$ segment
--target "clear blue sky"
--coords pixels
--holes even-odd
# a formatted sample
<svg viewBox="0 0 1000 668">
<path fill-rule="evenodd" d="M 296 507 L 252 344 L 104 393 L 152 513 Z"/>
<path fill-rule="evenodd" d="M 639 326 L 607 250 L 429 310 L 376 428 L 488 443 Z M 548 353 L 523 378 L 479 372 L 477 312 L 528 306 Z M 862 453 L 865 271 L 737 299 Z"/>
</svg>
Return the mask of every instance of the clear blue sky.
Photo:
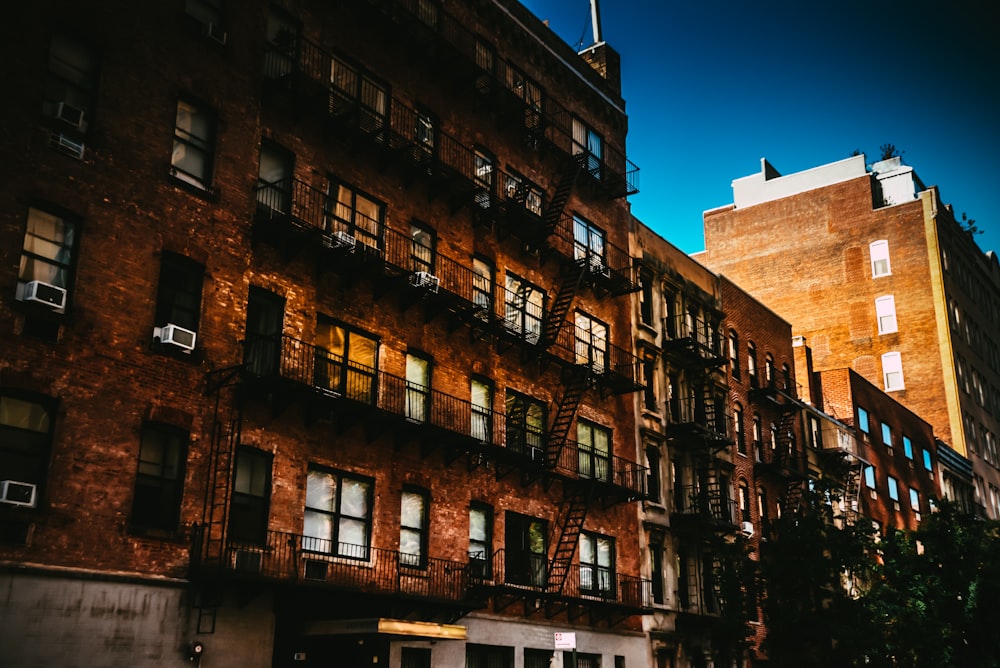
<svg viewBox="0 0 1000 668">
<path fill-rule="evenodd" d="M 860 149 L 870 163 L 878 159 L 880 145 L 892 143 L 928 187 L 936 185 L 959 217 L 965 211 L 985 233 L 975 237 L 981 249 L 1000 251 L 1000 40 L 988 1 L 882 0 L 878 2 L 727 1 L 603 0 L 600 8 L 604 40 L 622 56 L 623 96 L 629 117 L 628 156 L 640 167 L 640 193 L 630 198 L 635 216 L 687 253 L 703 250 L 702 211 L 732 203 L 731 181 L 759 171 L 762 156 L 784 175 L 839 160 Z M 571 46 L 592 44 L 589 0 L 521 0 Z"/>
</svg>

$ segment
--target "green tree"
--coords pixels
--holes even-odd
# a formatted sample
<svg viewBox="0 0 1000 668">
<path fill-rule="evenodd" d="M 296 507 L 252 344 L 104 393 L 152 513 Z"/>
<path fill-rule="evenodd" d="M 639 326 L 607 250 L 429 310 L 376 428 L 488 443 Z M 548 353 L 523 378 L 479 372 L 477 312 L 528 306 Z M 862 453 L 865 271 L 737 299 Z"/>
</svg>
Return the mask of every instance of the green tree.
<svg viewBox="0 0 1000 668">
<path fill-rule="evenodd" d="M 775 533 L 763 554 L 761 566 L 765 591 L 762 605 L 768 632 L 765 647 L 771 665 L 778 668 L 807 666 L 824 667 L 864 665 L 864 649 L 875 644 L 871 621 L 858 593 L 871 576 L 873 543 L 870 523 L 853 521 L 834 515 L 841 499 L 837 487 L 826 480 L 818 480 L 810 490 L 804 491 L 802 509 L 797 512 L 786 512 L 774 523 Z"/>
<path fill-rule="evenodd" d="M 880 546 L 881 564 L 862 600 L 880 635 L 866 650 L 870 665 L 909 668 L 948 666 L 995 668 L 1000 666 L 1000 636 L 997 632 L 1000 615 L 995 609 L 1000 597 L 1000 525 L 960 513 L 952 503 L 942 502 L 937 512 L 928 515 L 916 533 L 890 532 Z"/>
</svg>

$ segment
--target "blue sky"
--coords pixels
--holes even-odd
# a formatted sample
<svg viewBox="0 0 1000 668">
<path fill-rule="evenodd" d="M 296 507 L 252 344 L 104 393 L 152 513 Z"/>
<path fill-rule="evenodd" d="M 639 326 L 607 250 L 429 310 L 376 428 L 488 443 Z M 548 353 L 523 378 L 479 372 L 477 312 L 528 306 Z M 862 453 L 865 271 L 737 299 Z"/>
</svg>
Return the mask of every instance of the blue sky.
<svg viewBox="0 0 1000 668">
<path fill-rule="evenodd" d="M 731 181 L 759 171 L 762 156 L 784 175 L 835 161 L 861 150 L 869 163 L 877 160 L 882 144 L 894 144 L 928 187 L 935 185 L 957 214 L 967 213 L 985 233 L 975 237 L 981 249 L 1000 251 L 1000 45 L 988 3 L 966 0 L 932 3 L 927 0 L 808 2 L 786 0 L 670 2 L 666 0 L 604 0 L 600 7 L 604 40 L 622 55 L 623 94 L 629 116 L 628 155 L 640 168 L 640 193 L 630 198 L 635 215 L 685 252 L 703 250 L 702 211 L 732 203 Z M 521 0 L 537 16 L 573 47 L 592 44 L 589 0 Z"/>
</svg>

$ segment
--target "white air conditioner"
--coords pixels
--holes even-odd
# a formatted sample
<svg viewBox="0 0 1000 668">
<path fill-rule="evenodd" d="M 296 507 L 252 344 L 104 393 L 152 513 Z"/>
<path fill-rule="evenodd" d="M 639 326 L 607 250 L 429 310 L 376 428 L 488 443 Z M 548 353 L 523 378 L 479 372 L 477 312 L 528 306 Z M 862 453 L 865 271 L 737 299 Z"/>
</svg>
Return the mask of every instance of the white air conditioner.
<svg viewBox="0 0 1000 668">
<path fill-rule="evenodd" d="M 26 284 L 23 299 L 24 301 L 42 304 L 53 309 L 61 309 L 65 307 L 67 293 L 64 288 L 56 286 L 40 281 L 31 281 Z"/>
<path fill-rule="evenodd" d="M 34 507 L 36 502 L 37 487 L 35 484 L 10 480 L 0 481 L 0 503 L 19 506 Z"/>
<path fill-rule="evenodd" d="M 153 337 L 162 343 L 176 346 L 184 350 L 189 352 L 195 348 L 196 336 L 195 332 L 170 323 L 162 327 L 154 327 Z"/>
<path fill-rule="evenodd" d="M 58 119 L 63 121 L 74 128 L 80 129 L 84 127 L 85 117 L 85 112 L 81 109 L 69 104 L 65 102 L 58 102 L 55 106 L 53 116 Z"/>
<path fill-rule="evenodd" d="M 83 159 L 85 146 L 83 142 L 74 141 L 62 133 L 51 133 L 49 139 L 49 145 L 54 148 L 72 157 L 79 159 Z"/>
<path fill-rule="evenodd" d="M 428 292 L 437 293 L 439 288 L 440 280 L 438 277 L 427 272 L 419 271 L 421 272 L 415 272 L 410 278 L 410 282 L 412 286 L 420 288 L 425 288 Z"/>
<path fill-rule="evenodd" d="M 755 528 L 752 522 L 747 521 L 743 521 L 741 524 L 741 532 L 748 538 L 753 536 L 755 532 Z"/>
<path fill-rule="evenodd" d="M 343 230 L 334 232 L 332 236 L 324 237 L 324 242 L 327 247 L 345 249 L 352 252 L 355 248 L 357 242 L 355 237 L 349 233 Z"/>
<path fill-rule="evenodd" d="M 203 27 L 204 34 L 221 45 L 225 45 L 227 41 L 227 32 L 218 25 L 213 23 L 208 23 Z"/>
</svg>

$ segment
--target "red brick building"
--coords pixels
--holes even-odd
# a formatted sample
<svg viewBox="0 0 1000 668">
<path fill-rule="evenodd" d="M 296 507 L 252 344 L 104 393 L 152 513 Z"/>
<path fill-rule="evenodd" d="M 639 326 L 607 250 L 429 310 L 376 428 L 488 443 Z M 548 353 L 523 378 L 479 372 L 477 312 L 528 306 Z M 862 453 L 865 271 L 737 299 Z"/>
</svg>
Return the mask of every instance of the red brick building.
<svg viewBox="0 0 1000 668">
<path fill-rule="evenodd" d="M 635 192 L 635 167 L 623 156 L 627 124 L 615 52 L 603 44 L 576 54 L 516 1 L 240 2 L 190 1 L 164 4 L 44 2 L 18 8 L 18 36 L 6 46 L 11 102 L 4 111 L 4 209 L 0 220 L 0 466 L 0 581 L 4 590 L 2 645 L 8 665 L 55 665 L 71 654 L 92 665 L 181 665 L 192 655 L 206 666 L 317 665 L 334 661 L 397 666 L 549 666 L 556 632 L 574 632 L 581 665 L 644 665 L 649 654 L 638 615 L 652 610 L 652 586 L 641 574 L 636 501 L 646 496 L 647 470 L 637 462 L 633 394 L 644 387 L 631 348 L 630 293 L 638 289 L 629 254 L 627 195 Z"/>
<path fill-rule="evenodd" d="M 708 266 L 723 273 L 792 324 L 794 334 L 810 342 L 816 370 L 850 368 L 931 424 L 937 436 L 974 463 L 980 511 L 991 517 L 1000 517 L 1000 458 L 997 453 L 997 437 L 1000 432 L 1000 363 L 997 334 L 1000 329 L 1000 267 L 993 253 L 983 254 L 941 199 L 936 188 L 925 188 L 912 169 L 895 157 L 866 167 L 864 156 L 858 156 L 783 177 L 765 160 L 760 173 L 733 181 L 734 204 L 704 213 L 706 252 L 697 257 Z"/>
</svg>

